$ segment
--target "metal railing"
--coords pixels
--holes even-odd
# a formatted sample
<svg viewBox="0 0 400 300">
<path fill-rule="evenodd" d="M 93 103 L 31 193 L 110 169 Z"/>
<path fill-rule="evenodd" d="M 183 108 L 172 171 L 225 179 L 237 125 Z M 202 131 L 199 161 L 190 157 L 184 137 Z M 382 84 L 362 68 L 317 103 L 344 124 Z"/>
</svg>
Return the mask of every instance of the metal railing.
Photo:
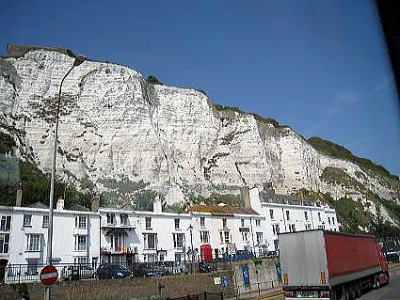
<svg viewBox="0 0 400 300">
<path fill-rule="evenodd" d="M 277 292 L 282 290 L 282 282 L 277 280 L 273 281 L 269 281 L 253 283 L 249 284 L 245 284 L 237 286 L 236 297 L 238 299 L 246 299 L 258 297 Z"/>
<path fill-rule="evenodd" d="M 4 272 L 4 283 L 12 284 L 17 283 L 40 282 L 40 273 L 43 268 L 46 264 L 10 264 L 5 267 Z M 89 278 L 93 278 L 96 270 L 96 266 L 92 266 L 92 264 L 63 264 L 54 264 L 54 266 L 58 272 L 59 280 L 67 280 Z"/>
</svg>

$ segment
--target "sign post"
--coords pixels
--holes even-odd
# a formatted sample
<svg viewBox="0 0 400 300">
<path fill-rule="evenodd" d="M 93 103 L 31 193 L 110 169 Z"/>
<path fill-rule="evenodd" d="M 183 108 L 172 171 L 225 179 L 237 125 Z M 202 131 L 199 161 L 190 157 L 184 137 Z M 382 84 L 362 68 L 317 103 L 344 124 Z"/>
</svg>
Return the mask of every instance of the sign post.
<svg viewBox="0 0 400 300">
<path fill-rule="evenodd" d="M 40 279 L 43 285 L 50 286 L 56 283 L 58 278 L 58 273 L 57 269 L 54 266 L 50 265 L 46 265 L 41 271 L 40 275 Z"/>
</svg>

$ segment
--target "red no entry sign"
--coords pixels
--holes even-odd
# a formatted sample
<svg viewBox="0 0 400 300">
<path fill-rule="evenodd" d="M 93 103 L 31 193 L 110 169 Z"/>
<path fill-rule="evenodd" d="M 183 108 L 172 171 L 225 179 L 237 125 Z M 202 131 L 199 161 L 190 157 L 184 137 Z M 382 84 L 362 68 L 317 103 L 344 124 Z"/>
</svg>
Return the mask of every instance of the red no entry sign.
<svg viewBox="0 0 400 300">
<path fill-rule="evenodd" d="M 51 265 L 47 265 L 41 270 L 40 277 L 41 282 L 45 285 L 50 286 L 54 284 L 57 281 L 58 275 L 57 269 L 53 266 Z"/>
</svg>

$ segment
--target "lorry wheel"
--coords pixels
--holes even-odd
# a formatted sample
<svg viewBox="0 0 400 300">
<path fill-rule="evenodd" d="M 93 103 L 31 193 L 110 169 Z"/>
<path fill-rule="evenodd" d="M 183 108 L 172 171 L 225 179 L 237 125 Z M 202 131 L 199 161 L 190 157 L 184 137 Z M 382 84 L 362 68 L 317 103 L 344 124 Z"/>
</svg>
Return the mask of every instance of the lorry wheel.
<svg viewBox="0 0 400 300">
<path fill-rule="evenodd" d="M 379 276 L 375 276 L 374 281 L 374 283 L 373 288 L 375 289 L 379 289 L 380 287 L 380 283 Z"/>
<path fill-rule="evenodd" d="M 349 291 L 349 297 L 351 300 L 356 299 L 356 289 L 355 285 L 350 285 L 348 289 Z"/>
<path fill-rule="evenodd" d="M 341 300 L 350 300 L 349 293 L 347 287 L 343 286 L 342 288 L 341 295 Z"/>
<path fill-rule="evenodd" d="M 360 298 L 361 296 L 361 288 L 359 283 L 357 283 L 355 287 L 355 296 L 356 298 Z"/>
</svg>

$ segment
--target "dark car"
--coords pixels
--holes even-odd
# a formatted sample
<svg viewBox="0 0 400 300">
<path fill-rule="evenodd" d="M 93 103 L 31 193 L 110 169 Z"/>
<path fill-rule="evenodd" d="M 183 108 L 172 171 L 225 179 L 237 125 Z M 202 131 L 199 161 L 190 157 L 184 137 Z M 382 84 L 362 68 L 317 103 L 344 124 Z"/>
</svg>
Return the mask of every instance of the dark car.
<svg viewBox="0 0 400 300">
<path fill-rule="evenodd" d="M 119 265 L 111 264 L 101 264 L 97 270 L 96 275 L 97 279 L 101 279 L 114 278 L 112 279 L 130 277 L 132 274 L 132 272 L 124 267 Z"/>
<path fill-rule="evenodd" d="M 248 250 L 238 250 L 236 253 L 236 258 L 237 260 L 244 259 L 250 259 L 254 257 L 253 253 Z"/>
<path fill-rule="evenodd" d="M 67 266 L 63 268 L 61 274 L 61 278 L 65 279 L 66 280 L 73 280 L 86 279 L 93 278 L 95 275 L 95 271 L 91 266 L 85 265 L 70 265 L 72 266 Z"/>
<path fill-rule="evenodd" d="M 199 262 L 199 272 L 202 273 L 206 273 L 211 272 L 211 267 L 208 263 L 204 262 Z"/>
<path fill-rule="evenodd" d="M 146 263 L 134 263 L 130 268 L 131 272 L 132 270 L 132 275 L 138 277 L 144 277 L 148 276 L 149 270 L 149 269 Z"/>
</svg>

